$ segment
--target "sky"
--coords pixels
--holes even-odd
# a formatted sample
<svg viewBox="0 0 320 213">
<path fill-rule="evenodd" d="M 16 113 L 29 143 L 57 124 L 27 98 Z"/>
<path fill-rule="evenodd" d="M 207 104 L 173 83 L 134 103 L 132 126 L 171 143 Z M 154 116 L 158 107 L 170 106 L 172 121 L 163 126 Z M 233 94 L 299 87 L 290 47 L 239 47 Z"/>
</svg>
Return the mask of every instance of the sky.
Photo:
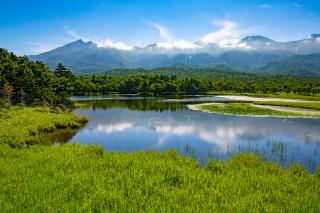
<svg viewBox="0 0 320 213">
<path fill-rule="evenodd" d="M 101 47 L 111 47 L 128 50 L 135 46 L 143 47 L 153 43 L 158 43 L 164 47 L 169 48 L 173 46 L 192 48 L 193 42 L 199 41 L 204 42 L 214 42 L 222 44 L 236 42 L 243 37 L 251 35 L 262 35 L 278 41 L 289 41 L 307 38 L 313 33 L 320 33 L 320 0 L 301 1 L 289 0 L 272 0 L 268 1 L 252 0 L 241 1 L 235 0 L 136 0 L 51 0 L 44 1 L 38 0 L 16 0 L 6 1 L 2 0 L 1 4 L 0 23 L 0 47 L 20 55 L 36 54 L 47 51 L 79 39 L 96 42 Z"/>
</svg>

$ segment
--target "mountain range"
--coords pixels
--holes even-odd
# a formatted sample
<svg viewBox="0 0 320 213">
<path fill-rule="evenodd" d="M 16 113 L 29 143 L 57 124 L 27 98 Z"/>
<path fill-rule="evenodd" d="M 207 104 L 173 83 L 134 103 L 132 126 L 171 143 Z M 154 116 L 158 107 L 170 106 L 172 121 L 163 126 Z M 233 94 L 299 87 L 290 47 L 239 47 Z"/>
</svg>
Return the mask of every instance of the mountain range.
<svg viewBox="0 0 320 213">
<path fill-rule="evenodd" d="M 210 67 L 218 65 L 226 65 L 236 70 L 255 73 L 256 72 L 279 74 L 287 74 L 307 76 L 320 76 L 320 34 L 312 34 L 309 38 L 295 41 L 285 42 L 278 42 L 263 36 L 249 36 L 242 39 L 236 43 L 227 44 L 195 42 L 190 45 L 186 46 L 182 44 L 160 43 L 151 44 L 145 47 L 134 47 L 131 49 L 122 49 L 115 47 L 108 47 L 100 46 L 91 41 L 85 42 L 81 39 L 41 54 L 28 56 L 31 60 L 44 62 L 50 68 L 54 70 L 58 63 L 62 63 L 77 74 L 88 74 L 104 72 L 108 70 L 122 68 L 128 69 L 137 68 L 142 68 L 149 69 L 161 67 L 176 66 L 201 67 Z"/>
</svg>

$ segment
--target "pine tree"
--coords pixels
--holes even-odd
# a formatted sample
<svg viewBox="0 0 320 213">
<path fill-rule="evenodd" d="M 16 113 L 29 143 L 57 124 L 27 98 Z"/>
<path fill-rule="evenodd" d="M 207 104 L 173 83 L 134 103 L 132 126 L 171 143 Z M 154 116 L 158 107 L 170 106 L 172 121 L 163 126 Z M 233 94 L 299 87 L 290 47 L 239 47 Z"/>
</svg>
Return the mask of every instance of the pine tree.
<svg viewBox="0 0 320 213">
<path fill-rule="evenodd" d="M 74 76 L 71 71 L 66 68 L 63 64 L 59 63 L 54 73 L 55 73 L 55 75 L 59 78 L 64 77 L 69 78 L 73 78 Z"/>
</svg>

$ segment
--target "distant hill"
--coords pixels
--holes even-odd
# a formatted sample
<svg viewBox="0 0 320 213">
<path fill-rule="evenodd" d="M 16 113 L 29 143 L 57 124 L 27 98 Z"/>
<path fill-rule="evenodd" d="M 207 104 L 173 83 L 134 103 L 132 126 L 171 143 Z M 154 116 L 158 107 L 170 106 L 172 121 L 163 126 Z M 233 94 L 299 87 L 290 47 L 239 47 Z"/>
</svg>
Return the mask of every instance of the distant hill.
<svg viewBox="0 0 320 213">
<path fill-rule="evenodd" d="M 88 74 L 99 73 L 114 69 L 133 69 L 138 68 L 151 69 L 161 67 L 169 67 L 178 65 L 182 67 L 207 68 L 219 65 L 226 65 L 233 69 L 248 72 L 261 72 L 284 73 L 310 76 L 317 75 L 320 61 L 313 58 L 320 54 L 320 34 L 312 34 L 310 38 L 289 42 L 277 42 L 271 39 L 261 36 L 249 36 L 242 39 L 237 45 L 230 47 L 221 47 L 217 44 L 211 43 L 195 42 L 191 48 L 175 47 L 167 47 L 160 43 L 151 44 L 143 48 L 137 47 L 127 50 L 111 47 L 102 47 L 90 41 L 86 42 L 79 40 L 47 52 L 36 55 L 28 56 L 31 60 L 44 62 L 50 68 L 54 70 L 58 63 L 62 63 L 78 74 Z"/>
<path fill-rule="evenodd" d="M 164 67 L 151 69 L 116 69 L 104 72 L 103 74 L 116 77 L 124 77 L 132 75 L 143 74 L 151 74 L 164 75 L 169 76 L 174 75 L 181 78 L 190 77 L 196 77 L 212 79 L 215 78 L 225 78 L 223 77 L 230 78 L 231 76 L 240 77 L 245 77 L 252 76 L 252 74 L 239 72 L 236 72 L 229 67 L 224 65 L 217 66 L 208 68 L 194 68 L 179 66 Z"/>
<path fill-rule="evenodd" d="M 309 54 L 307 55 L 295 55 L 285 59 L 270 63 L 261 69 L 263 72 L 270 73 L 293 75 L 309 77 L 314 77 L 312 76 L 320 77 L 320 54 Z"/>
</svg>

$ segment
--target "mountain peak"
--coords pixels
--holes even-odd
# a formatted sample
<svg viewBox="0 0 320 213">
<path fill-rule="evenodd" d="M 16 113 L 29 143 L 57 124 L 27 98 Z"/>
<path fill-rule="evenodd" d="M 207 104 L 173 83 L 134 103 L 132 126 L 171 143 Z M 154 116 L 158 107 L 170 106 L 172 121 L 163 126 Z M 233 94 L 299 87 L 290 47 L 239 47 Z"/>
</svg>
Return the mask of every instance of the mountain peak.
<svg viewBox="0 0 320 213">
<path fill-rule="evenodd" d="M 252 42 L 259 41 L 268 42 L 272 42 L 273 40 L 269 38 L 259 35 L 255 35 L 257 36 L 248 36 L 242 39 L 242 42 Z"/>
<path fill-rule="evenodd" d="M 144 48 L 155 48 L 157 45 L 157 43 L 153 43 L 148 45 Z"/>
<path fill-rule="evenodd" d="M 85 42 L 81 39 L 79 39 L 70 43 L 68 44 L 85 44 Z"/>
<path fill-rule="evenodd" d="M 320 33 L 316 34 L 311 34 L 311 38 L 317 39 L 315 38 L 320 38 Z"/>
<path fill-rule="evenodd" d="M 86 42 L 81 39 L 79 39 L 75 41 L 67 44 L 63 46 L 65 47 L 69 47 L 78 48 L 87 47 L 91 48 L 92 47 L 96 47 L 96 44 L 91 41 Z"/>
</svg>

